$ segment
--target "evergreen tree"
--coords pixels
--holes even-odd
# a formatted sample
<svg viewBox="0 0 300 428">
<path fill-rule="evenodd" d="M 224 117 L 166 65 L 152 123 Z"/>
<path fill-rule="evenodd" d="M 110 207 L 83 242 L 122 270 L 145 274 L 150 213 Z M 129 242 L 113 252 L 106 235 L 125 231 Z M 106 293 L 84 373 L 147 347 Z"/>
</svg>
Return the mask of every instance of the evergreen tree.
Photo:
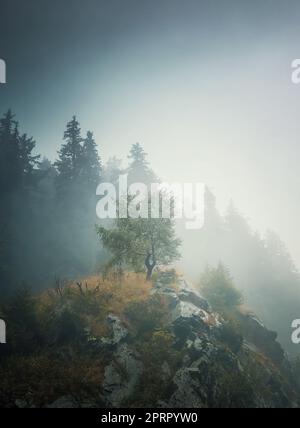
<svg viewBox="0 0 300 428">
<path fill-rule="evenodd" d="M 203 275 L 202 275 L 200 284 L 201 286 L 201 291 L 206 298 L 207 298 L 214 309 L 221 311 L 224 309 L 233 308 L 242 304 L 242 300 L 243 301 L 241 292 L 236 289 L 234 285 L 233 280 L 230 275 L 229 270 L 220 262 L 216 269 L 211 269 L 207 268 Z"/>
<path fill-rule="evenodd" d="M 22 177 L 22 185 L 24 189 L 36 184 L 36 180 L 39 179 L 35 169 L 39 164 L 40 155 L 33 155 L 33 150 L 35 149 L 36 143 L 31 136 L 31 138 L 27 138 L 27 134 L 23 134 L 23 135 L 19 137 L 19 152 Z"/>
<path fill-rule="evenodd" d="M 57 184 L 57 189 L 59 196 L 65 198 L 70 190 L 70 185 L 75 192 L 75 187 L 79 180 L 82 167 L 82 157 L 83 153 L 81 131 L 79 123 L 76 118 L 76 116 L 73 116 L 72 120 L 68 122 L 63 138 L 65 142 L 62 146 L 58 153 L 59 159 L 54 163 L 58 171 Z"/>
<path fill-rule="evenodd" d="M 81 174 L 84 185 L 86 185 L 93 193 L 100 181 L 101 169 L 101 161 L 97 149 L 97 145 L 94 139 L 92 131 L 88 131 L 83 143 L 83 149 L 82 153 L 83 157 Z"/>
<path fill-rule="evenodd" d="M 139 143 L 132 144 L 128 158 L 131 161 L 127 170 L 129 183 L 140 182 L 148 185 L 153 182 L 157 182 L 158 180 L 154 173 L 151 169 L 148 162 L 147 158 L 147 154 Z"/>
<path fill-rule="evenodd" d="M 125 173 L 124 169 L 122 167 L 122 160 L 118 159 L 118 158 L 114 156 L 110 158 L 104 166 L 102 173 L 103 179 L 103 181 L 111 183 L 117 184 L 120 175 Z"/>
<path fill-rule="evenodd" d="M 75 115 L 67 125 L 64 135 L 64 142 L 59 152 L 59 159 L 54 163 L 57 169 L 56 188 L 58 203 L 56 216 L 60 219 L 58 227 L 59 245 L 63 252 L 62 259 L 65 267 L 65 271 L 74 276 L 80 274 L 86 273 L 92 269 L 95 263 L 97 250 L 97 241 L 95 233 L 96 211 L 96 188 L 99 183 L 101 170 L 101 164 L 92 132 L 88 132 L 85 140 L 81 136 L 81 129 Z"/>
<path fill-rule="evenodd" d="M 33 175 L 34 177 L 34 170 L 38 165 L 40 156 L 33 154 L 36 144 L 33 138 L 28 138 L 26 134 L 20 136 L 18 128 L 18 123 L 14 120 L 14 116 L 10 110 L 9 110 L 0 121 L 0 188 L 2 192 L 12 195 L 12 192 L 25 190 L 28 186 L 34 184 Z"/>
<path fill-rule="evenodd" d="M 11 111 L 9 109 L 0 121 L 0 194 L 1 198 L 0 221 L 0 282 L 8 287 L 13 278 L 18 273 L 23 273 L 19 268 L 17 261 L 24 258 L 23 254 L 30 254 L 30 249 L 25 248 L 34 240 L 35 234 L 33 231 L 34 225 L 30 221 L 33 211 L 33 199 L 31 190 L 36 187 L 37 183 L 36 167 L 38 163 L 39 156 L 33 154 L 35 147 L 35 142 L 32 138 L 28 138 L 26 134 L 20 136 L 18 126 Z"/>
<path fill-rule="evenodd" d="M 19 140 L 18 125 L 14 118 L 14 116 L 9 109 L 0 122 L 0 187 L 2 195 L 11 195 L 11 192 L 17 190 L 20 186 L 22 180 L 21 173 L 21 168 L 19 148 Z"/>
<path fill-rule="evenodd" d="M 225 226 L 226 230 L 230 232 L 234 235 L 240 237 L 238 238 L 243 238 L 246 236 L 250 236 L 251 234 L 251 230 L 248 223 L 246 218 L 245 218 L 239 213 L 234 204 L 232 200 L 231 200 L 228 207 L 227 212 L 225 216 Z"/>
</svg>

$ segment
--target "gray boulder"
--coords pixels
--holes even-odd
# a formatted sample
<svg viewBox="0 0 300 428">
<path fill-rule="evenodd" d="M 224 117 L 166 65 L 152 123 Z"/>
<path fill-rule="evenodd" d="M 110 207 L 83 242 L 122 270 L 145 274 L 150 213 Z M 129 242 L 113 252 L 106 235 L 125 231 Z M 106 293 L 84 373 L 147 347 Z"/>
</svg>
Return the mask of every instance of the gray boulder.
<svg viewBox="0 0 300 428">
<path fill-rule="evenodd" d="M 102 344 L 107 345 L 109 345 L 113 346 L 118 344 L 126 338 L 128 334 L 128 331 L 124 326 L 120 319 L 116 316 L 112 314 L 111 314 L 107 316 L 107 321 L 110 327 L 111 331 L 111 338 L 103 338 L 102 340 Z"/>
<path fill-rule="evenodd" d="M 104 381 L 102 386 L 103 388 L 103 399 L 106 404 L 111 407 L 120 407 L 125 400 L 133 394 L 140 380 L 143 370 L 143 365 L 139 359 L 139 355 L 126 344 L 121 344 L 118 348 L 113 357 L 113 361 L 105 368 Z"/>
</svg>

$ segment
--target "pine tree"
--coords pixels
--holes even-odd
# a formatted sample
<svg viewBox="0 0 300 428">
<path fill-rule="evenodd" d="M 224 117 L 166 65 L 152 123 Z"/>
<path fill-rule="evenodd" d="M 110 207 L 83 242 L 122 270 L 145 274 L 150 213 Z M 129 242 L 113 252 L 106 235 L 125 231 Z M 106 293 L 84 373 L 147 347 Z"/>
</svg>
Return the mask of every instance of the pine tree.
<svg viewBox="0 0 300 428">
<path fill-rule="evenodd" d="M 19 147 L 19 140 L 18 125 L 14 118 L 14 116 L 9 109 L 0 122 L 0 189 L 2 194 L 9 195 L 13 191 L 19 188 L 21 181 L 21 171 Z"/>
<path fill-rule="evenodd" d="M 0 121 L 0 192 L 1 198 L 0 221 L 0 283 L 7 286 L 19 270 L 19 266 L 16 265 L 16 261 L 21 259 L 20 255 L 29 241 L 25 233 L 29 234 L 33 225 L 28 222 L 31 217 L 33 210 L 33 199 L 30 191 L 37 182 L 36 167 L 38 163 L 39 156 L 33 155 L 33 151 L 35 147 L 35 142 L 32 138 L 28 138 L 26 134 L 20 136 L 18 126 L 11 111 L 9 109 Z M 33 232 L 29 242 L 35 236 Z M 30 254 L 30 249 L 24 253 Z"/>
<path fill-rule="evenodd" d="M 203 274 L 201 278 L 201 291 L 206 298 L 207 298 L 214 309 L 221 311 L 241 305 L 243 301 L 242 293 L 236 289 L 232 278 L 230 275 L 229 270 L 221 263 L 219 263 L 218 267 L 214 269 L 207 268 Z"/>
<path fill-rule="evenodd" d="M 96 187 L 99 183 L 101 165 L 96 146 L 92 132 L 88 132 L 85 140 L 81 136 L 81 129 L 75 115 L 67 125 L 64 135 L 64 142 L 59 152 L 59 159 L 54 163 L 57 170 L 56 185 L 56 192 L 58 201 L 56 213 L 57 218 L 64 219 L 66 221 L 60 221 L 57 241 L 63 250 L 64 263 L 67 271 L 79 274 L 86 273 L 94 264 L 96 249 L 96 237 L 95 233 L 96 211 Z"/>
<path fill-rule="evenodd" d="M 81 173 L 83 184 L 87 186 L 87 188 L 93 191 L 95 190 L 97 185 L 99 184 L 101 172 L 101 161 L 97 149 L 97 145 L 94 139 L 92 131 L 88 131 L 85 139 L 84 139 L 82 155 L 83 156 L 82 163 L 82 169 Z"/>
<path fill-rule="evenodd" d="M 27 189 L 29 185 L 34 185 L 34 170 L 36 166 L 38 166 L 40 155 L 33 155 L 36 144 L 33 138 L 29 138 L 26 134 L 20 136 L 18 127 L 18 123 L 14 120 L 14 116 L 10 110 L 9 110 L 0 121 L 0 185 L 1 191 L 7 194 L 16 191 L 21 191 Z"/>
<path fill-rule="evenodd" d="M 59 159 L 54 163 L 58 171 L 57 184 L 57 189 L 60 196 L 65 198 L 65 194 L 69 192 L 71 186 L 76 186 L 76 182 L 79 180 L 82 167 L 82 155 L 83 151 L 80 125 L 75 116 L 73 116 L 72 120 L 68 122 L 64 136 L 64 143 L 58 153 Z"/>
<path fill-rule="evenodd" d="M 139 143 L 136 143 L 132 145 L 128 159 L 131 161 L 127 170 L 129 183 L 140 182 L 148 185 L 154 182 L 157 182 L 158 180 L 154 173 L 151 169 L 148 162 L 147 158 L 147 154 Z"/>
<path fill-rule="evenodd" d="M 120 175 L 125 173 L 124 169 L 122 167 L 122 160 L 118 159 L 118 158 L 114 156 L 110 158 L 109 158 L 106 164 L 104 165 L 102 173 L 103 180 L 107 182 L 117 184 Z"/>
<path fill-rule="evenodd" d="M 37 183 L 38 177 L 35 173 L 35 169 L 39 164 L 40 155 L 33 155 L 32 153 L 35 148 L 36 144 L 32 137 L 28 138 L 27 134 L 23 134 L 23 135 L 19 137 L 19 150 L 20 162 L 22 178 L 22 185 L 24 189 L 32 186 Z"/>
</svg>

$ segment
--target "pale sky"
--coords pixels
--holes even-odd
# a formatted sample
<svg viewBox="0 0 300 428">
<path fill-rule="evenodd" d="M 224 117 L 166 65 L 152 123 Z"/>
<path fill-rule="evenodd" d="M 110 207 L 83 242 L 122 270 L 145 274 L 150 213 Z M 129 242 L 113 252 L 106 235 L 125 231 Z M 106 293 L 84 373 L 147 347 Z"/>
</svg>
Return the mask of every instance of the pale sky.
<svg viewBox="0 0 300 428">
<path fill-rule="evenodd" d="M 22 129 L 35 137 L 40 153 L 54 159 L 60 144 L 66 122 L 76 113 L 84 131 L 94 130 L 104 161 L 114 155 L 125 159 L 131 145 L 138 141 L 143 145 L 155 170 L 164 180 L 189 182 L 204 181 L 216 195 L 221 211 L 232 198 L 242 213 L 248 217 L 253 227 L 262 231 L 270 227 L 280 234 L 300 268 L 300 188 L 299 184 L 300 134 L 300 87 L 291 83 L 291 61 L 300 57 L 300 1 L 256 0 L 252 2 L 237 0 L 151 0 L 112 0 L 62 1 L 27 0 L 22 7 L 16 0 L 0 0 L 2 9 L 0 20 L 0 58 L 6 59 L 8 84 L 0 88 L 0 112 L 10 107 L 16 112 Z M 12 30 L 19 27 L 18 35 Z"/>
</svg>

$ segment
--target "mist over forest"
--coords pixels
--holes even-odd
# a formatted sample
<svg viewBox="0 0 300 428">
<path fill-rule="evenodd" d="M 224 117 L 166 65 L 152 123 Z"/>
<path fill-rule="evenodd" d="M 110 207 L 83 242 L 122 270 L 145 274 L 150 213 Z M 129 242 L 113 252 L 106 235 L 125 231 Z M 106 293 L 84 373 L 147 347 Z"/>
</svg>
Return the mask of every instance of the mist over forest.
<svg viewBox="0 0 300 428">
<path fill-rule="evenodd" d="M 41 1 L 0 0 L 0 65 L 0 123 L 0 408 L 166 408 L 300 408 L 300 242 L 299 238 L 300 192 L 298 171 L 299 145 L 299 86 L 292 80 L 293 60 L 299 56 L 299 2 L 262 1 L 142 0 L 86 0 L 84 8 L 81 0 Z M 188 229 L 185 218 L 177 219 L 175 200 L 166 193 L 155 190 L 151 196 L 170 205 L 170 218 L 164 217 L 160 205 L 158 219 L 149 215 L 154 205 L 148 193 L 144 206 L 138 191 L 120 196 L 120 176 L 125 177 L 129 186 L 141 182 L 149 192 L 153 183 L 204 184 L 204 222 L 201 228 Z M 116 202 L 115 215 L 100 219 L 100 206 L 105 209 Z M 116 189 L 113 199 L 101 189 Z M 129 215 L 128 203 L 135 207 L 136 217 Z"/>
<path fill-rule="evenodd" d="M 108 220 L 100 220 L 96 215 L 96 204 L 99 199 L 96 195 L 97 186 L 102 182 L 117 183 L 120 175 L 127 174 L 129 183 L 141 182 L 148 184 L 159 181 L 141 144 L 135 142 L 129 150 L 127 159 L 110 158 L 105 164 L 91 130 L 83 132 L 75 115 L 67 124 L 57 156 L 57 160 L 52 162 L 40 154 L 35 140 L 24 132 L 10 109 L 1 118 L 1 192 L 4 209 L 1 213 L 1 286 L 3 295 L 25 284 L 36 290 L 43 290 L 52 285 L 58 279 L 74 279 L 101 272 L 109 257 L 96 232 L 96 225 L 107 224 Z M 291 343 L 291 322 L 296 319 L 299 305 L 300 276 L 297 269 L 285 245 L 277 234 L 269 230 L 263 235 L 253 231 L 232 200 L 225 214 L 221 215 L 218 211 L 216 197 L 207 186 L 205 197 L 205 226 L 199 230 L 187 230 L 182 221 L 177 221 L 176 231 L 181 240 L 180 256 L 175 265 L 197 284 L 207 268 L 216 268 L 221 263 L 228 269 L 237 287 L 242 291 L 245 304 L 258 315 L 271 328 L 278 332 L 282 344 L 291 352 L 297 352 L 297 346 Z"/>
</svg>

